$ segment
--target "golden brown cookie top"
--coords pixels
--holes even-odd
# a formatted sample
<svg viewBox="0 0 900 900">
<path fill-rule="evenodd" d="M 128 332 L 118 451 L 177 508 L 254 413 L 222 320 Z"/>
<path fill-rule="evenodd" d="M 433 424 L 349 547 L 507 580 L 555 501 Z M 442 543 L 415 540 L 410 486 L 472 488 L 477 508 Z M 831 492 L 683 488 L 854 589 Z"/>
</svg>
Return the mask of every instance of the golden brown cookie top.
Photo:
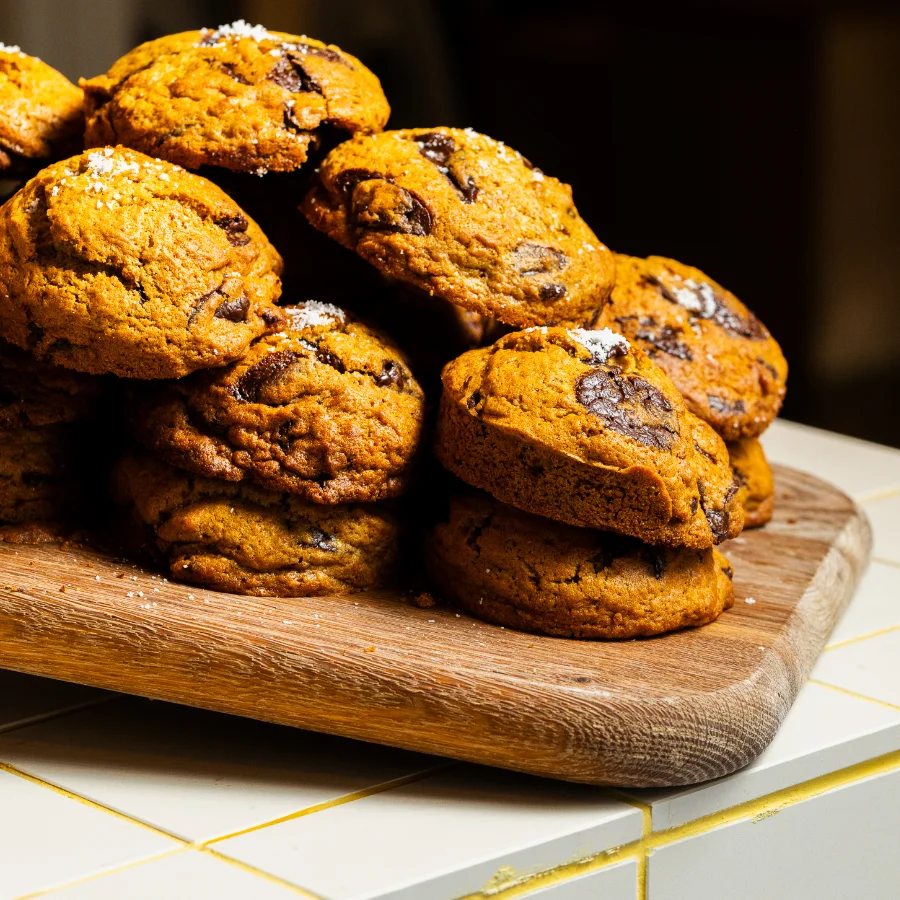
<svg viewBox="0 0 900 900">
<path fill-rule="evenodd" d="M 697 547 L 708 546 L 739 534 L 742 521 L 732 497 L 736 491 L 724 444 L 711 428 L 689 412 L 669 377 L 639 348 L 609 329 L 586 330 L 555 327 L 535 327 L 503 337 L 489 347 L 470 351 L 448 364 L 443 371 L 444 401 L 524 445 L 539 447 L 558 457 L 632 475 L 643 471 L 647 478 L 663 486 L 673 533 L 654 534 L 652 542 L 669 543 L 676 532 Z M 610 522 L 601 526 L 637 535 L 636 523 L 621 523 L 621 529 Z M 573 521 L 571 517 L 560 514 L 562 521 Z"/>
<path fill-rule="evenodd" d="M 338 48 L 308 37 L 270 31 L 241 21 L 215 29 L 174 34 L 140 45 L 113 64 L 108 73 L 82 82 L 85 92 L 87 147 L 120 143 L 193 169 L 209 165 L 245 172 L 290 171 L 301 167 L 318 142 L 321 128 L 333 127 L 351 134 L 381 131 L 387 121 L 390 110 L 377 77 L 357 59 Z"/>
<path fill-rule="evenodd" d="M 282 308 L 287 322 L 282 330 L 256 340 L 245 357 L 231 365 L 143 391 L 133 411 L 132 428 L 136 437 L 167 461 L 200 474 L 235 481 L 249 480 L 273 490 L 283 490 L 317 503 L 374 501 L 399 495 L 407 483 L 424 421 L 424 396 L 401 353 L 390 341 L 332 305 L 312 301 Z"/>
<path fill-rule="evenodd" d="M 0 339 L 0 429 L 47 425 L 73 421 L 88 416 L 96 410 L 103 392 L 104 381 L 97 377 L 54 366 L 38 361 L 30 354 Z"/>
<path fill-rule="evenodd" d="M 331 151 L 320 166 L 320 181 L 306 197 L 302 209 L 312 223 L 383 271 L 474 312 L 518 326 L 559 323 L 583 323 L 606 302 L 614 279 L 614 258 L 577 213 L 569 186 L 539 171 L 514 149 L 470 129 L 435 128 L 394 131 L 351 139 Z"/>
<path fill-rule="evenodd" d="M 82 90 L 54 69 L 35 57 L 25 54 L 17 47 L 0 44 L 0 174 L 27 175 L 54 159 L 71 154 L 80 148 L 84 123 Z"/>
<path fill-rule="evenodd" d="M 252 340 L 282 320 L 273 303 L 280 293 L 281 258 L 256 225 L 226 194 L 210 182 L 176 166 L 121 147 L 90 151 L 45 168 L 0 209 L 0 325 L 7 340 L 52 363 L 86 372 L 140 378 L 179 377 L 197 369 L 223 365 L 244 355 Z"/>
<path fill-rule="evenodd" d="M 786 391 L 787 365 L 779 346 L 756 316 L 738 299 L 699 270 L 662 257 L 636 258 L 617 254 L 617 277 L 610 302 L 600 315 L 599 324 L 616 329 L 645 350 L 666 371 L 685 398 L 688 408 L 713 426 L 727 440 L 760 434 L 777 415 Z"/>
</svg>

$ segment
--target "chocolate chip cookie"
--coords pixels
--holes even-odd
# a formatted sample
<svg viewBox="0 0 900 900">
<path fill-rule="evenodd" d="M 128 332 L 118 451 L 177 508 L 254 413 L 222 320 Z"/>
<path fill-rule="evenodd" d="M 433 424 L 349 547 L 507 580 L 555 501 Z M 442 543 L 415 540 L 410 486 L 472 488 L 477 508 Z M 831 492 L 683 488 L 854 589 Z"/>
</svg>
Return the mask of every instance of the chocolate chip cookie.
<svg viewBox="0 0 900 900">
<path fill-rule="evenodd" d="M 724 443 L 708 425 L 690 413 L 668 377 L 639 349 L 608 329 L 592 331 L 543 326 L 508 335 L 487 348 L 467 352 L 444 368 L 435 450 L 443 465 L 463 480 L 520 509 L 574 525 L 604 529 L 635 537 L 647 543 L 704 549 L 739 534 L 744 520 Z"/>
<path fill-rule="evenodd" d="M 85 92 L 87 146 L 122 144 L 192 169 L 207 165 L 256 174 L 291 171 L 303 165 L 327 128 L 348 134 L 379 132 L 387 122 L 390 110 L 377 77 L 356 58 L 335 47 L 307 37 L 274 32 L 240 21 L 218 28 L 174 34 L 142 44 L 114 63 L 107 74 L 81 82 Z"/>
<path fill-rule="evenodd" d="M 70 82 L 63 75 L 40 60 L 24 53 L 17 47 L 0 44 L 0 178 L 27 177 L 50 162 L 78 151 L 81 147 L 84 124 L 82 90 Z"/>
<path fill-rule="evenodd" d="M 113 479 L 114 500 L 129 506 L 135 521 L 149 537 L 149 543 L 168 565 L 173 578 L 218 590 L 258 596 L 291 597 L 350 593 L 379 585 L 391 574 L 397 551 L 398 527 L 394 518 L 378 506 L 365 504 L 330 506 L 308 504 L 296 496 L 258 488 L 246 483 L 237 484 L 192 475 L 145 456 L 126 456 L 115 468 Z"/>
<path fill-rule="evenodd" d="M 180 377 L 198 369 L 224 365 L 244 355 L 253 339 L 280 323 L 282 317 L 272 302 L 279 297 L 281 258 L 252 220 L 215 185 L 176 166 L 124 148 L 103 148 L 46 167 L 0 209 L 0 326 L 6 339 L 47 362 L 84 372 L 145 379 Z"/>
<path fill-rule="evenodd" d="M 484 620 L 526 631 L 564 637 L 621 639 L 653 635 L 711 622 L 734 603 L 729 562 L 715 549 L 658 548 L 620 535 L 563 525 L 509 507 L 484 494 L 472 494 L 452 499 L 448 520 L 437 525 L 428 543 L 427 566 L 433 591 Z"/>
<path fill-rule="evenodd" d="M 304 200 L 302 208 L 312 224 L 389 274 L 476 313 L 518 326 L 583 322 L 606 302 L 616 274 L 613 256 L 576 212 L 570 187 L 541 172 L 518 153 L 502 143 L 468 129 L 437 128 L 393 131 L 369 137 L 358 136 L 333 149 L 321 164 L 320 179 Z"/>
<path fill-rule="evenodd" d="M 760 441 L 754 438 L 743 438 L 727 444 L 730 462 L 739 488 L 737 497 L 744 510 L 745 527 L 759 527 L 770 521 L 774 510 L 774 478 Z"/>
<path fill-rule="evenodd" d="M 96 411 L 104 391 L 104 382 L 100 378 L 42 363 L 28 353 L 0 339 L 0 430 L 75 421 L 87 417 Z"/>
<path fill-rule="evenodd" d="M 786 393 L 787 364 L 780 348 L 761 322 L 738 299 L 699 270 L 662 257 L 639 258 L 617 255 L 616 282 L 609 305 L 603 310 L 597 324 L 617 330 L 640 347 L 665 370 L 685 398 L 688 409 L 712 425 L 728 441 L 759 435 L 777 415 Z"/>
<path fill-rule="evenodd" d="M 399 495 L 406 486 L 423 425 L 424 396 L 400 352 L 388 340 L 334 306 L 311 301 L 282 308 L 287 323 L 282 331 L 257 339 L 243 359 L 224 368 L 203 372 L 179 381 L 149 386 L 138 394 L 131 421 L 134 436 L 167 462 L 197 473 L 236 482 L 247 481 L 300 496 L 310 502 L 333 504 L 376 500 Z"/>
</svg>

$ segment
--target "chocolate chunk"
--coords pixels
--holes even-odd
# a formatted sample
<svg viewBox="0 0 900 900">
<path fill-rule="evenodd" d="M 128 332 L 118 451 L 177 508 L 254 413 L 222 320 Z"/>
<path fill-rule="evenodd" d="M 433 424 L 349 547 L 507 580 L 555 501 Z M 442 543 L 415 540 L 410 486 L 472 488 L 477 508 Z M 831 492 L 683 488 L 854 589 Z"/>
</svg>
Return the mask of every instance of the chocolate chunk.
<svg viewBox="0 0 900 900">
<path fill-rule="evenodd" d="M 757 364 L 765 370 L 770 375 L 772 380 L 777 382 L 779 378 L 778 372 L 773 365 L 757 356 L 756 360 Z"/>
<path fill-rule="evenodd" d="M 531 243 L 522 243 L 512 253 L 513 262 L 519 273 L 524 276 L 528 276 L 563 270 L 568 264 L 567 256 L 562 251 L 542 245 Z"/>
<path fill-rule="evenodd" d="M 321 94 L 322 90 L 319 85 L 304 69 L 297 55 L 291 54 L 285 54 L 277 59 L 277 61 L 266 77 L 269 80 L 292 93 L 310 92 Z"/>
<path fill-rule="evenodd" d="M 695 442 L 694 445 L 695 451 L 697 452 L 713 463 L 717 463 L 715 456 L 711 454 L 702 447 L 699 443 Z"/>
<path fill-rule="evenodd" d="M 676 419 L 669 401 L 661 391 L 639 376 L 624 376 L 616 367 L 606 368 L 600 367 L 580 376 L 576 382 L 575 391 L 578 402 L 594 415 L 604 420 L 609 427 L 625 436 L 657 449 L 666 450 L 671 446 L 673 435 L 677 435 Z"/>
<path fill-rule="evenodd" d="M 479 193 L 479 189 L 471 176 L 460 176 L 451 165 L 445 174 L 451 182 L 456 190 L 459 194 L 464 203 L 472 203 L 476 200 Z"/>
<path fill-rule="evenodd" d="M 375 380 L 378 385 L 384 387 L 392 385 L 396 385 L 402 389 L 406 380 L 403 370 L 398 363 L 392 360 L 384 360 L 382 364 L 382 372 L 375 377 Z"/>
<path fill-rule="evenodd" d="M 742 399 L 731 401 L 712 395 L 707 395 L 708 402 L 711 409 L 727 415 L 741 414 L 746 412 L 746 405 Z"/>
<path fill-rule="evenodd" d="M 696 513 L 698 509 L 699 505 L 699 500 L 696 496 L 692 497 L 690 502 L 691 510 L 692 515 Z"/>
<path fill-rule="evenodd" d="M 320 362 L 331 367 L 342 374 L 346 372 L 346 368 L 341 360 L 331 351 L 321 346 L 317 346 L 316 351 L 316 359 Z"/>
<path fill-rule="evenodd" d="M 359 168 L 354 168 L 345 170 L 335 177 L 334 184 L 337 190 L 345 197 L 350 197 L 358 184 L 365 181 L 372 180 L 386 179 L 380 174 L 371 170 Z"/>
<path fill-rule="evenodd" d="M 232 246 L 243 246 L 249 243 L 251 239 L 247 232 L 249 226 L 249 222 L 243 214 L 239 213 L 229 217 L 225 217 L 215 220 L 215 224 L 225 231 L 227 237 Z"/>
<path fill-rule="evenodd" d="M 272 329 L 284 323 L 284 316 L 274 309 L 267 308 L 262 312 L 261 317 L 266 326 L 270 329 Z"/>
<path fill-rule="evenodd" d="M 354 221 L 360 226 L 369 230 L 424 236 L 431 232 L 433 222 L 431 212 L 421 199 L 412 192 L 383 179 L 364 181 L 357 185 L 352 194 L 351 213 Z"/>
<path fill-rule="evenodd" d="M 472 409 L 478 405 L 481 402 L 482 396 L 479 391 L 475 391 L 466 399 L 466 405 L 467 409 Z"/>
<path fill-rule="evenodd" d="M 252 83 L 238 71 L 233 63 L 223 62 L 214 66 L 239 83 L 247 85 Z"/>
<path fill-rule="evenodd" d="M 242 295 L 236 299 L 222 303 L 215 312 L 214 317 L 237 323 L 246 321 L 248 311 L 250 306 L 248 298 Z"/>
<path fill-rule="evenodd" d="M 734 571 L 731 566 L 725 566 L 721 568 L 721 569 L 728 579 L 733 581 Z"/>
<path fill-rule="evenodd" d="M 328 552 L 336 552 L 338 549 L 334 535 L 327 534 L 319 529 L 313 527 L 310 531 L 308 545 Z"/>
<path fill-rule="evenodd" d="M 218 287 L 203 295 L 193 302 L 193 307 L 188 317 L 188 325 L 191 325 L 209 302 L 223 295 L 222 289 L 224 280 Z"/>
<path fill-rule="evenodd" d="M 282 44 L 282 49 L 288 49 L 297 51 L 300 55 L 307 56 L 314 56 L 338 63 L 350 69 L 355 69 L 348 59 L 335 50 L 328 47 L 317 47 L 304 43 L 296 43 L 292 44 Z"/>
<path fill-rule="evenodd" d="M 725 540 L 728 536 L 730 521 L 730 514 L 727 510 L 727 506 L 739 488 L 737 481 L 733 482 L 726 494 L 721 508 L 717 509 L 708 508 L 703 481 L 698 480 L 697 485 L 700 498 L 700 503 L 717 544 Z"/>
<path fill-rule="evenodd" d="M 231 388 L 232 396 L 239 401 L 252 403 L 259 402 L 260 393 L 265 386 L 275 380 L 299 358 L 298 354 L 292 351 L 285 350 L 272 352 L 245 372 Z"/>
<path fill-rule="evenodd" d="M 649 317 L 624 316 L 614 319 L 619 325 L 625 327 L 631 322 L 637 321 L 638 327 L 633 330 L 634 338 L 659 351 L 686 361 L 692 361 L 693 357 L 690 348 L 678 338 L 684 333 L 681 329 L 667 325 L 658 326 L 656 319 Z"/>
<path fill-rule="evenodd" d="M 414 139 L 419 146 L 420 153 L 426 158 L 440 167 L 447 167 L 451 156 L 456 150 L 455 142 L 451 136 L 434 132 L 416 135 Z"/>
<path fill-rule="evenodd" d="M 656 580 L 660 580 L 663 576 L 668 565 L 668 557 L 664 549 L 648 546 L 643 551 L 644 558 Z"/>
<path fill-rule="evenodd" d="M 540 287 L 539 292 L 540 299 L 545 302 L 551 302 L 562 298 L 567 294 L 567 289 L 564 285 L 556 284 L 545 284 Z"/>
</svg>

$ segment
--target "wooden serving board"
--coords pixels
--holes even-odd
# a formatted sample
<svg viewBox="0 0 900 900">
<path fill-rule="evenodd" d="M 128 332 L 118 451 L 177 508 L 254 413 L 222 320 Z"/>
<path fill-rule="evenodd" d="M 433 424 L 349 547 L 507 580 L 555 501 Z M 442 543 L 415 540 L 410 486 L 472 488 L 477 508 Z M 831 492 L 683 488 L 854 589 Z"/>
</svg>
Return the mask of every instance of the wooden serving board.
<svg viewBox="0 0 900 900">
<path fill-rule="evenodd" d="M 91 549 L 0 545 L 0 667 L 573 781 L 624 786 L 665 786 L 697 782 L 730 773 L 753 760 L 771 740 L 849 598 L 868 559 L 871 539 L 865 516 L 845 494 L 806 474 L 778 467 L 776 516 L 766 529 L 747 532 L 723 548 L 735 568 L 735 607 L 710 626 L 651 639 L 605 642 L 539 637 L 488 625 L 448 608 L 419 609 L 397 591 L 302 599 L 257 599 L 186 587 Z"/>
</svg>

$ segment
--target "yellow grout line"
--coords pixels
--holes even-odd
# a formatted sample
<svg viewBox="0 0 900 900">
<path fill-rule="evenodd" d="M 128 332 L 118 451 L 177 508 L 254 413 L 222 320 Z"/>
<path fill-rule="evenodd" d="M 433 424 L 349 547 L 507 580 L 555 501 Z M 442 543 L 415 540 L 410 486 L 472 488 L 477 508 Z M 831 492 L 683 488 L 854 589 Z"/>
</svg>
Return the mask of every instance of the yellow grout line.
<svg viewBox="0 0 900 900">
<path fill-rule="evenodd" d="M 883 488 L 875 489 L 866 493 L 861 494 L 852 498 L 858 503 L 862 504 L 870 502 L 876 502 L 891 497 L 900 492 L 900 484 L 896 484 Z"/>
<path fill-rule="evenodd" d="M 840 648 L 857 643 L 885 634 L 898 630 L 900 630 L 900 625 L 895 625 L 873 632 L 839 642 L 835 644 L 827 645 L 822 652 L 825 652 Z"/>
<path fill-rule="evenodd" d="M 633 797 L 623 791 L 613 788 L 607 788 L 607 793 L 621 802 L 639 809 L 642 815 L 642 834 L 641 841 L 647 840 L 652 833 L 653 826 L 652 821 L 652 807 L 648 804 Z M 640 852 L 637 857 L 637 900 L 647 900 L 647 856 L 645 852 Z"/>
<path fill-rule="evenodd" d="M 344 795 L 335 799 L 311 806 L 275 819 L 201 842 L 198 846 L 205 847 L 302 817 L 343 805 L 422 780 L 458 766 L 458 762 L 449 762 L 442 765 L 404 776 Z"/>
<path fill-rule="evenodd" d="M 36 715 L 0 726 L 0 734 L 5 734 L 37 724 L 63 717 L 81 710 L 121 699 L 116 695 L 96 698 Z"/>
<path fill-rule="evenodd" d="M 854 698 L 866 701 L 894 710 L 900 710 L 898 705 L 831 684 L 826 682 L 813 679 L 809 679 L 809 683 L 815 684 Z"/>
<path fill-rule="evenodd" d="M 890 559 L 882 557 L 874 556 L 871 559 L 871 561 L 890 566 L 894 568 L 900 568 L 900 562 Z"/>
<path fill-rule="evenodd" d="M 205 846 L 199 846 L 195 849 L 243 871 L 247 872 L 263 880 L 291 890 L 301 896 L 313 900 L 324 900 L 320 896 L 262 870 Z"/>
<path fill-rule="evenodd" d="M 177 842 L 184 846 L 191 846 L 191 842 L 171 833 L 75 793 L 31 774 L 7 763 L 0 762 L 0 770 L 21 778 L 37 785 L 48 789 L 69 799 L 93 809 L 107 813 L 119 819 L 151 831 L 156 834 Z"/>
<path fill-rule="evenodd" d="M 760 821 L 793 805 L 872 776 L 900 769 L 900 750 L 898 750 L 772 793 L 671 828 L 653 833 L 627 845 L 602 852 L 593 857 L 565 864 L 524 880 L 503 891 L 470 894 L 459 900 L 511 900 L 541 888 L 559 884 L 578 876 L 587 874 L 632 858 L 637 861 L 639 891 L 647 892 L 647 861 L 652 851 L 681 840 L 697 836 L 744 819 Z M 643 877 L 641 865 L 642 856 L 644 860 Z M 639 893 L 638 898 L 645 898 L 646 894 Z"/>
<path fill-rule="evenodd" d="M 14 900 L 31 900 L 49 895 L 64 889 L 100 879 L 106 876 L 118 873 L 174 855 L 182 853 L 190 848 L 184 847 L 179 847 L 155 855 L 102 870 L 45 889 L 19 896 Z"/>
</svg>

